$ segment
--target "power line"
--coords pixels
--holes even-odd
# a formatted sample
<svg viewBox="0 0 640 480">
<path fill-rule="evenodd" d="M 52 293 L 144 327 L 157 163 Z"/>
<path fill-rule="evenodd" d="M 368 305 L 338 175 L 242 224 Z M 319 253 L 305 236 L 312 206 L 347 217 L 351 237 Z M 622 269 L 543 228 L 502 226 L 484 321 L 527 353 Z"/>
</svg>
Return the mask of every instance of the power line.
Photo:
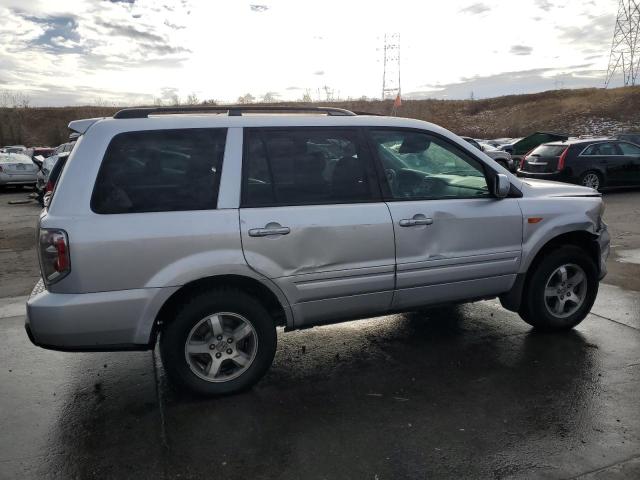
<svg viewBox="0 0 640 480">
<path fill-rule="evenodd" d="M 618 71 L 622 71 L 625 86 L 635 85 L 637 80 L 640 66 L 640 45 L 638 42 L 640 39 L 640 0 L 620 0 L 613 38 L 605 83 L 605 87 L 608 87 L 613 77 Z"/>
<path fill-rule="evenodd" d="M 384 100 L 390 98 L 394 99 L 400 94 L 401 90 L 400 57 L 400 33 L 384 34 L 383 61 L 383 68 L 382 91 L 381 99 Z"/>
</svg>

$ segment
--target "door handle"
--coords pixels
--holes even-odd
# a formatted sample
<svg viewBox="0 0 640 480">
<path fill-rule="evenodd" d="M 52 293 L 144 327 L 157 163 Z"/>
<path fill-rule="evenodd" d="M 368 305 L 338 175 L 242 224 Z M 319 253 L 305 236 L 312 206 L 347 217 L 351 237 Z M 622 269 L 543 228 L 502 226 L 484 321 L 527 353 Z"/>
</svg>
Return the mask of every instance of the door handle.
<svg viewBox="0 0 640 480">
<path fill-rule="evenodd" d="M 401 227 L 409 227 L 414 226 L 429 225 L 433 224 L 433 219 L 431 218 L 424 217 L 424 215 L 419 214 L 410 219 L 403 219 L 398 222 Z"/>
<path fill-rule="evenodd" d="M 268 224 L 265 228 L 260 228 L 250 229 L 248 232 L 250 237 L 261 237 L 277 235 L 286 235 L 290 233 L 290 227 L 283 227 L 278 224 Z"/>
</svg>

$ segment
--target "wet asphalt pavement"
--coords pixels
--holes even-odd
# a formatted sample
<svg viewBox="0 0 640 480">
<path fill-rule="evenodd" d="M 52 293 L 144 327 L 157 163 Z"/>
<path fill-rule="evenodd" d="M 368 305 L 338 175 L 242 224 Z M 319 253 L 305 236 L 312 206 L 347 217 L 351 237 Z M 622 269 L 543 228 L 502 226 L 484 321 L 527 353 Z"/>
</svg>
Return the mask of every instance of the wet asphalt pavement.
<svg viewBox="0 0 640 480">
<path fill-rule="evenodd" d="M 0 306 L 0 479 L 31 478 L 129 478 L 144 479 L 209 478 L 236 479 L 271 478 L 300 479 L 493 478 L 640 478 L 640 294 L 635 289 L 637 266 L 614 265 L 618 286 L 603 285 L 592 313 L 576 330 L 562 334 L 537 334 L 517 316 L 491 301 L 418 313 L 389 316 L 288 333 L 280 332 L 275 363 L 264 379 L 248 393 L 217 399 L 201 399 L 172 389 L 154 352 L 66 353 L 47 351 L 31 345 L 24 332 L 22 306 Z M 623 250 L 639 247 L 633 241 L 637 224 L 631 221 L 628 234 L 613 236 Z"/>
<path fill-rule="evenodd" d="M 0 453 L 1 478 L 346 478 L 363 479 L 455 477 L 474 478 L 534 477 L 569 478 L 590 473 L 595 478 L 637 478 L 640 473 L 640 301 L 616 287 L 604 287 L 601 297 L 614 299 L 617 311 L 612 315 L 606 302 L 599 302 L 594 311 L 575 331 L 559 335 L 535 333 L 515 315 L 503 310 L 493 301 L 416 314 L 396 315 L 280 335 L 278 352 L 271 371 L 251 392 L 218 399 L 200 399 L 171 389 L 153 352 L 73 354 L 46 351 L 31 345 L 24 334 L 22 316 L 5 318 L 0 377 L 2 387 Z"/>
</svg>

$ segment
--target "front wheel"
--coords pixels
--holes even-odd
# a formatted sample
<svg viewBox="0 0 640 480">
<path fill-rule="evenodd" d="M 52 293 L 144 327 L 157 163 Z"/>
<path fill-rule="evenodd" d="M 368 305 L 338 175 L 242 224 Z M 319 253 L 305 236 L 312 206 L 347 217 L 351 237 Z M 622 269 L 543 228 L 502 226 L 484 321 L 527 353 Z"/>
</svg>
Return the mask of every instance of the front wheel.
<svg viewBox="0 0 640 480">
<path fill-rule="evenodd" d="M 580 323 L 588 314 L 595 300 L 599 286 L 596 266 L 593 261 L 583 249 L 575 246 L 565 246 L 552 251 L 546 255 L 534 268 L 530 273 L 525 286 L 522 302 L 519 314 L 527 323 L 541 330 L 564 330 L 572 328 Z"/>
<path fill-rule="evenodd" d="M 275 354 L 277 339 L 274 322 L 262 304 L 250 295 L 238 290 L 221 289 L 211 292 L 200 293 L 187 302 L 163 330 L 160 339 L 160 348 L 163 364 L 169 378 L 176 384 L 187 388 L 197 393 L 210 396 L 235 393 L 249 388 L 257 382 L 269 368 Z"/>
</svg>

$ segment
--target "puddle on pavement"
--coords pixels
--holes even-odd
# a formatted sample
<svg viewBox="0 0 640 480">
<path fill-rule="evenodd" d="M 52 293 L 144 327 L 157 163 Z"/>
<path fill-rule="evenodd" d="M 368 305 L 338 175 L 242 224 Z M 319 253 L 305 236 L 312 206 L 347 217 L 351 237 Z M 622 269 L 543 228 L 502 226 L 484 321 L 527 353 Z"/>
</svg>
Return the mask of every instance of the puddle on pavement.
<svg viewBox="0 0 640 480">
<path fill-rule="evenodd" d="M 633 249 L 631 250 L 620 250 L 616 252 L 617 256 L 616 261 L 624 263 L 629 263 L 640 264 L 640 249 Z"/>
</svg>

